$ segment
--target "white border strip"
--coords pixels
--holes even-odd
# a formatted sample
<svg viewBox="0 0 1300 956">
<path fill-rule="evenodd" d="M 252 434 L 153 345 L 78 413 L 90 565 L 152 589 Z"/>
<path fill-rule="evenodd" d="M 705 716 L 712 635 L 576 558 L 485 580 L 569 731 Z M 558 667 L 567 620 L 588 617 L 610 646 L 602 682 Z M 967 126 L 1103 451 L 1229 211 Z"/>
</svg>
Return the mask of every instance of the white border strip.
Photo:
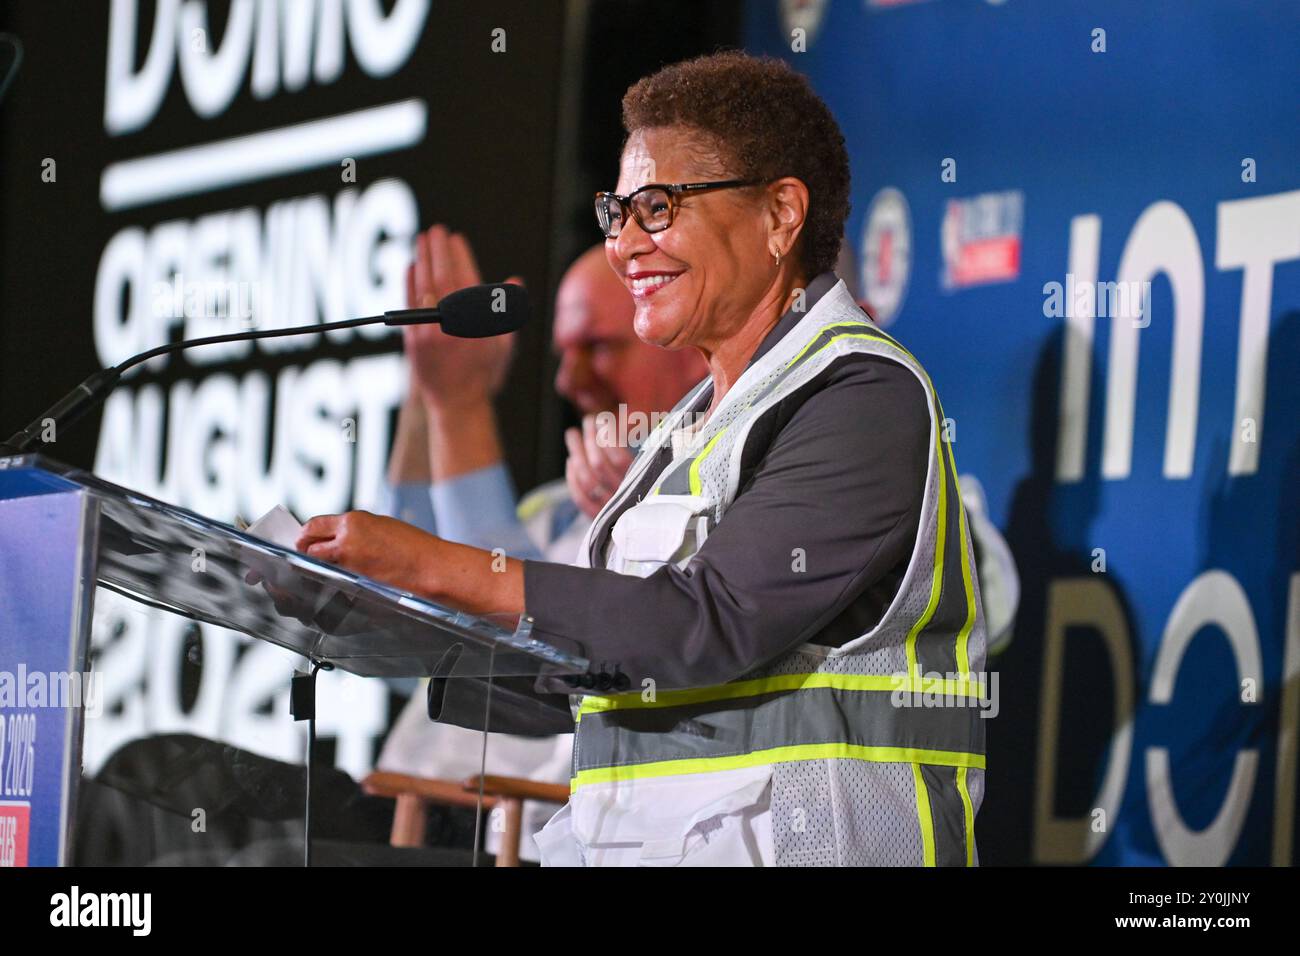
<svg viewBox="0 0 1300 956">
<path fill-rule="evenodd" d="M 421 99 L 412 99 L 317 120 L 111 164 L 102 171 L 99 200 L 106 211 L 112 212 L 331 164 L 344 159 L 387 152 L 415 145 L 423 139 L 427 128 L 427 106 Z"/>
</svg>

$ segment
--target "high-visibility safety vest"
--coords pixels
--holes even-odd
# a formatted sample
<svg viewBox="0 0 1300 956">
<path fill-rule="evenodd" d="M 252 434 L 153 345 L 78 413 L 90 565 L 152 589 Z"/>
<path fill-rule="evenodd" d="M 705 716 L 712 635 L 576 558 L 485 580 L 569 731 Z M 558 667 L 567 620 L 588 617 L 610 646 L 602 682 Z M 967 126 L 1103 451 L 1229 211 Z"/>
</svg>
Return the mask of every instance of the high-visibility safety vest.
<svg viewBox="0 0 1300 956">
<path fill-rule="evenodd" d="M 866 354 L 901 363 L 917 377 L 928 396 L 932 449 L 915 547 L 896 596 L 873 629 L 838 647 L 804 643 L 774 662 L 731 682 L 711 687 L 581 697 L 578 707 L 570 802 L 537 838 L 545 863 L 671 865 L 710 864 L 801 865 L 977 865 L 974 824 L 984 791 L 984 731 L 979 709 L 986 640 L 971 542 L 941 407 L 925 371 L 905 349 L 868 320 L 841 281 L 738 380 L 686 449 L 656 477 L 648 494 L 620 515 L 601 554 L 593 553 L 620 502 L 632 494 L 708 382 L 695 388 L 650 437 L 620 488 L 587 532 L 585 563 L 643 576 L 671 562 L 684 569 L 736 497 L 742 458 L 752 427 L 765 412 L 844 355 Z"/>
</svg>

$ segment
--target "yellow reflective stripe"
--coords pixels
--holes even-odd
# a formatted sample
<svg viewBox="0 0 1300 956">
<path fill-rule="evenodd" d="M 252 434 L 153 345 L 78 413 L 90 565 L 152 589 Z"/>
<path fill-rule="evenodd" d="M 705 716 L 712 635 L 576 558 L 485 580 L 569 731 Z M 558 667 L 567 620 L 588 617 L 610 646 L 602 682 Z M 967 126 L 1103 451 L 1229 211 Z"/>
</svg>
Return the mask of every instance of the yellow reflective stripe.
<svg viewBox="0 0 1300 956">
<path fill-rule="evenodd" d="M 913 677 L 919 677 L 920 670 L 916 654 L 916 641 L 921 631 L 927 626 L 936 610 L 940 599 L 943 573 L 946 532 L 946 480 L 944 472 L 942 451 L 939 447 L 938 432 L 936 428 L 936 444 L 935 448 L 938 480 L 937 531 L 934 555 L 934 565 L 930 597 L 925 610 L 909 631 L 905 644 L 908 670 Z"/>
<path fill-rule="evenodd" d="M 973 624 L 974 614 L 973 590 L 965 547 L 967 536 L 964 508 L 960 512 L 960 531 L 963 545 L 962 552 L 963 576 L 968 602 L 968 622 L 959 638 L 958 673 L 969 673 L 969 663 L 966 648 L 966 638 Z M 939 522 L 936 569 L 934 583 L 941 583 L 942 554 L 946 528 L 946 482 L 940 482 Z M 883 339 L 915 363 L 923 376 L 930 394 L 934 400 L 936 412 L 936 427 L 941 431 L 944 419 L 941 404 L 928 374 L 909 351 L 891 338 Z M 919 634 L 922 625 L 910 632 L 907 645 L 909 669 L 917 670 L 915 655 L 915 636 Z M 956 470 L 950 443 L 943 443 L 948 445 L 948 455 L 956 488 Z M 923 620 L 927 624 L 934 611 L 928 607 Z M 943 453 L 936 442 L 941 475 Z M 932 584 L 932 599 L 937 600 Z"/>
<path fill-rule="evenodd" d="M 915 364 L 924 376 L 928 385 L 934 390 L 928 376 L 921 364 L 902 344 L 874 326 L 869 326 L 876 334 L 875 339 L 888 345 L 904 355 Z M 840 322 L 833 325 L 840 325 L 859 324 L 853 322 Z M 860 323 L 866 325 L 868 323 Z"/>
<path fill-rule="evenodd" d="M 654 427 L 644 443 L 642 447 L 649 445 L 650 439 L 662 428 L 666 428 L 667 424 L 671 417 L 674 423 L 681 420 L 686 414 L 686 408 L 684 408 L 675 416 L 666 416 L 660 419 Z M 671 466 L 662 473 L 649 494 L 652 495 L 659 495 L 661 490 L 660 487 L 663 479 L 673 470 Z M 694 388 L 698 389 L 699 385 Z"/>
<path fill-rule="evenodd" d="M 928 792 L 919 763 L 912 762 L 918 819 L 923 847 L 923 866 L 936 867 L 935 844 L 932 815 Z"/>
<path fill-rule="evenodd" d="M 571 792 L 588 785 L 631 780 L 716 772 L 784 762 L 826 759 L 853 759 L 872 762 L 925 764 L 947 766 L 985 768 L 985 756 L 973 753 L 894 747 L 876 747 L 838 743 L 785 746 L 718 758 L 691 758 L 582 770 L 571 781 Z"/>
<path fill-rule="evenodd" d="M 910 674 L 920 674 L 915 650 L 916 639 L 932 617 L 936 609 L 942 587 L 943 555 L 946 538 L 946 483 L 943 479 L 943 453 L 939 446 L 939 435 L 944 419 L 941 405 L 929 375 L 909 351 L 890 337 L 880 339 L 908 357 L 920 371 L 935 407 L 936 447 L 940 477 L 938 511 L 938 525 L 935 566 L 930 599 L 925 612 L 909 633 L 906 643 L 907 658 Z M 959 637 L 958 673 L 969 674 L 969 665 L 966 649 L 965 635 L 973 624 L 974 606 L 964 545 L 966 538 L 964 509 L 961 513 L 961 524 L 963 569 L 968 599 L 968 623 L 964 631 L 963 637 Z M 951 444 L 948 448 L 950 464 L 952 460 Z M 956 472 L 953 464 L 954 485 L 956 483 Z"/>
<path fill-rule="evenodd" d="M 968 649 L 969 635 L 973 627 L 976 611 L 969 554 L 967 550 L 968 534 L 966 517 L 960 494 L 960 487 L 950 441 L 947 450 L 949 466 L 953 479 L 958 506 L 962 578 L 967 606 L 967 617 L 957 637 L 955 652 L 958 673 L 966 674 L 970 672 Z"/>
<path fill-rule="evenodd" d="M 712 450 L 719 439 L 727 430 L 728 426 L 720 430 L 711 438 L 691 464 L 688 471 L 689 489 L 691 495 L 701 495 L 702 485 L 699 473 L 702 462 Z"/>
<path fill-rule="evenodd" d="M 730 426 L 726 426 L 714 435 L 691 463 L 688 473 L 690 495 L 697 495 L 701 493 L 702 483 L 699 477 L 700 466 L 718 440 Z M 843 338 L 861 338 L 884 343 L 911 357 L 907 351 L 890 339 L 881 336 L 862 333 L 845 333 L 834 336 L 817 349 L 816 354 L 836 341 Z M 820 329 L 805 345 L 796 356 L 787 363 L 787 370 L 802 358 L 807 351 L 825 331 L 831 328 L 853 325 L 859 325 L 870 328 L 869 323 L 853 321 L 842 321 L 832 323 Z M 658 486 L 653 493 L 658 494 Z"/>
<path fill-rule="evenodd" d="M 701 688 L 661 692 L 652 700 L 644 700 L 637 691 L 619 695 L 584 697 L 579 708 L 578 720 L 583 714 L 619 710 L 662 708 L 735 699 L 777 692 L 826 688 L 851 691 L 876 692 L 938 693 L 944 696 L 982 698 L 984 694 L 983 682 L 966 679 L 926 678 L 918 679 L 909 675 L 860 675 L 817 672 L 792 674 L 741 681 Z"/>
<path fill-rule="evenodd" d="M 788 369 L 799 361 L 818 339 L 831 328 L 850 326 L 859 326 L 870 328 L 868 323 L 855 320 L 846 320 L 829 323 L 818 330 L 805 345 L 787 364 L 785 368 Z M 855 337 L 865 337 L 887 342 L 888 340 L 879 336 L 871 336 L 861 333 L 845 333 L 845 335 L 851 335 Z M 819 352 L 841 336 L 835 336 L 816 350 Z"/>
<path fill-rule="evenodd" d="M 848 338 L 859 338 L 883 343 L 911 358 L 910 354 L 898 344 L 887 338 L 876 335 L 861 333 L 842 333 L 833 336 L 817 349 L 818 353 L 838 340 Z M 795 363 L 816 340 L 816 337 L 787 365 L 787 369 Z M 834 327 L 855 323 L 836 323 Z"/>
<path fill-rule="evenodd" d="M 967 784 L 968 767 L 958 767 L 956 774 L 957 787 L 963 804 L 966 853 L 966 865 L 970 867 L 974 866 L 974 843 L 975 839 L 974 826 L 974 811 Z"/>
<path fill-rule="evenodd" d="M 926 610 L 910 631 L 906 643 L 906 650 L 909 673 L 919 680 L 920 670 L 916 655 L 916 638 L 933 617 L 941 594 L 946 534 L 946 483 L 943 466 L 943 453 L 939 441 L 939 430 L 942 425 L 942 411 L 928 374 L 922 370 L 930 395 L 934 397 L 936 412 L 936 452 L 939 480 L 938 526 L 931 594 Z M 905 355 L 920 367 L 911 353 L 891 338 L 860 333 L 844 333 L 833 337 L 821 347 L 823 348 L 842 338 L 862 338 L 883 343 Z M 965 658 L 964 639 L 959 639 L 963 652 L 959 660 L 959 673 L 969 673 L 969 662 L 962 662 Z M 810 341 L 790 364 L 798 360 L 811 345 Z M 968 581 L 970 571 L 965 565 L 965 552 L 963 548 L 963 568 Z M 973 598 L 969 604 L 968 616 L 973 616 Z M 963 541 L 965 540 L 963 512 Z M 968 586 L 967 595 L 973 594 Z"/>
</svg>

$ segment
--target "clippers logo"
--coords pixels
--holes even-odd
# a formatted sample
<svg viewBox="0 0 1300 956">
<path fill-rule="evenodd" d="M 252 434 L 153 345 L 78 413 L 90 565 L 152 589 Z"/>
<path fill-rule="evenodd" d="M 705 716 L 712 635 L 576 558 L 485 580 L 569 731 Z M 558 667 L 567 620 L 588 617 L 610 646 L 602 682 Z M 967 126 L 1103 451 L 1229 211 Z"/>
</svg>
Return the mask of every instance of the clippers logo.
<svg viewBox="0 0 1300 956">
<path fill-rule="evenodd" d="M 988 193 L 965 199 L 949 200 L 941 227 L 941 239 L 944 261 L 943 288 L 950 290 L 988 283 L 1014 280 L 1019 274 L 1023 212 L 1023 194 L 1018 191 Z"/>
<path fill-rule="evenodd" d="M 911 227 L 909 207 L 902 193 L 895 188 L 885 188 L 875 195 L 868 210 L 861 243 L 861 292 L 877 323 L 882 326 L 889 324 L 899 311 L 906 294 L 911 265 Z"/>
</svg>

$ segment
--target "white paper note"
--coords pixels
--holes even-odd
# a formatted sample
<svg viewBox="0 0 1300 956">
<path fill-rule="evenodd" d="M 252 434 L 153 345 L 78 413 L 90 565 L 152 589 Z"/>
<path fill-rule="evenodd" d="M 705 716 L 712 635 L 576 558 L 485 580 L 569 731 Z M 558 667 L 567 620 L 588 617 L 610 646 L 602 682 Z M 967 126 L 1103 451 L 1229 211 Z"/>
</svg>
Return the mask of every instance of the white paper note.
<svg viewBox="0 0 1300 956">
<path fill-rule="evenodd" d="M 303 527 L 283 505 L 277 505 L 247 527 L 246 533 L 263 539 L 289 549 L 294 548 Z"/>
</svg>

